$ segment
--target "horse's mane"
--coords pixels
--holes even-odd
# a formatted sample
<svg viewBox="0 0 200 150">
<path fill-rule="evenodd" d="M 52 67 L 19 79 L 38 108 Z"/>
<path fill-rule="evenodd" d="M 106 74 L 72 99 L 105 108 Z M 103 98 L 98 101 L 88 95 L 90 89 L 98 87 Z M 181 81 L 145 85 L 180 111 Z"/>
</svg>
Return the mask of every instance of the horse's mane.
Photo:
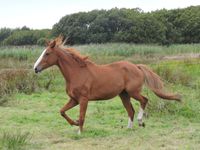
<svg viewBox="0 0 200 150">
<path fill-rule="evenodd" d="M 76 62 L 78 62 L 78 64 L 82 67 L 86 67 L 87 66 L 87 62 L 91 62 L 89 61 L 88 60 L 88 56 L 84 56 L 79 53 L 76 49 L 72 48 L 64 47 L 63 49 L 69 53 Z"/>
<path fill-rule="evenodd" d="M 91 62 L 91 61 L 88 60 L 88 56 L 84 56 L 82 55 L 74 48 L 64 46 L 66 41 L 65 39 L 63 42 L 63 38 L 64 37 L 60 36 L 55 39 L 56 45 L 56 46 L 65 51 L 72 56 L 73 59 L 82 67 L 86 67 L 88 62 L 92 63 Z"/>
</svg>

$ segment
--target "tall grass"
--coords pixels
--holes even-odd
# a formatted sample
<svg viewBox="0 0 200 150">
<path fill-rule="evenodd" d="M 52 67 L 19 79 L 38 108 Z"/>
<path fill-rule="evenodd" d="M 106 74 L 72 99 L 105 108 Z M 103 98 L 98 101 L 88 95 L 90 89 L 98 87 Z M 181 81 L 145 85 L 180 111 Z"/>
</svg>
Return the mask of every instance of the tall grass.
<svg viewBox="0 0 200 150">
<path fill-rule="evenodd" d="M 110 43 L 106 44 L 91 44 L 87 45 L 75 46 L 82 53 L 91 57 L 96 63 L 103 64 L 113 62 L 113 61 L 126 60 L 130 61 L 134 63 L 143 63 L 148 64 L 153 62 L 157 62 L 167 55 L 178 55 L 192 53 L 200 53 L 200 44 L 192 44 L 174 45 L 168 46 L 170 47 L 155 45 L 138 45 L 134 44 L 118 43 Z"/>
<path fill-rule="evenodd" d="M 25 47 L 19 46 L 21 47 L 15 46 L 16 47 L 12 46 L 7 46 L 9 47 L 0 47 L 0 58 L 13 58 L 21 61 L 31 59 L 38 56 L 36 55 L 39 55 L 40 51 L 41 51 L 42 47 L 34 46 L 23 46 Z"/>
<path fill-rule="evenodd" d="M 31 137 L 29 132 L 25 132 L 25 133 L 18 131 L 16 132 L 3 132 L 2 136 L 0 138 L 0 149 L 5 150 L 24 150 L 28 148 L 25 146 L 27 146 L 29 142 Z"/>
<path fill-rule="evenodd" d="M 75 46 L 75 48 L 79 49 L 84 52 L 82 53 L 87 53 L 91 55 L 116 56 L 116 55 L 121 56 L 129 56 L 133 55 L 138 54 L 142 56 L 149 55 L 171 55 L 185 53 L 199 53 L 200 51 L 200 44 L 189 44 L 177 45 L 173 45 L 168 47 L 156 45 L 138 45 L 134 44 L 118 43 L 109 43 L 107 44 L 94 44 L 79 46 Z"/>
<path fill-rule="evenodd" d="M 85 55 L 89 55 L 95 62 L 100 63 L 106 63 L 119 60 L 128 60 L 141 63 L 147 61 L 148 64 L 150 62 L 146 60 L 158 60 L 167 55 L 175 55 L 189 53 L 200 53 L 200 44 L 188 44 L 176 45 L 172 45 L 168 47 L 156 45 L 141 45 L 122 43 L 109 43 L 105 44 L 95 44 L 83 45 L 77 46 L 79 45 L 72 46 L 75 48 Z M 0 58 L 4 59 L 11 58 L 12 58 L 23 61 L 24 60 L 28 60 L 33 63 L 39 56 L 44 47 L 35 46 L 31 47 L 15 47 L 9 46 L 11 47 L 0 47 Z"/>
</svg>

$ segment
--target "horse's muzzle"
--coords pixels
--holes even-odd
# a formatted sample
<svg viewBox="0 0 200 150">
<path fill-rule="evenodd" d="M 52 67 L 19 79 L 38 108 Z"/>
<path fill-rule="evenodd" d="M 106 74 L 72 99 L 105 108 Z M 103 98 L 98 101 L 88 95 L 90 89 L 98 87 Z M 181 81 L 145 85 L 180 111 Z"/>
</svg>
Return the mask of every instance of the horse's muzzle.
<svg viewBox="0 0 200 150">
<path fill-rule="evenodd" d="M 38 73 L 42 71 L 42 68 L 41 67 L 37 67 L 34 69 L 35 73 Z"/>
</svg>

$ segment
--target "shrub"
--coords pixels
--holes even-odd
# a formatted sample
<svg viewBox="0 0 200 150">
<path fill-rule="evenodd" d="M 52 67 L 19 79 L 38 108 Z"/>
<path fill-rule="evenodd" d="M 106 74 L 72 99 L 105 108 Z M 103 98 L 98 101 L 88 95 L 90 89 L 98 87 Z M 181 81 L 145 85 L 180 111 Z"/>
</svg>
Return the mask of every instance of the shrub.
<svg viewBox="0 0 200 150">
<path fill-rule="evenodd" d="M 53 74 L 50 74 L 47 78 L 45 74 L 44 75 L 40 77 L 34 74 L 33 71 L 31 71 L 27 69 L 8 69 L 6 70 L 2 70 L 0 73 L 0 105 L 2 105 L 9 100 L 9 97 L 13 94 L 17 92 L 21 93 L 30 94 L 34 92 L 38 89 L 43 89 L 47 90 L 51 87 L 50 86 L 52 83 L 54 76 Z"/>
<path fill-rule="evenodd" d="M 22 30 L 18 29 L 14 29 L 16 30 L 12 30 L 12 35 L 11 33 L 5 38 L 4 38 L 2 43 L 5 45 L 36 45 L 38 41 L 42 38 L 46 38 L 49 37 L 50 32 L 51 31 L 46 29 L 40 30 L 36 30 L 20 29 Z M 41 44 L 42 41 L 41 40 L 39 44 Z"/>
<path fill-rule="evenodd" d="M 15 92 L 19 92 L 30 93 L 34 91 L 35 91 L 36 87 L 36 82 L 34 79 L 34 75 L 30 73 L 29 72 L 28 70 L 20 69 L 18 70 L 4 70 L 0 72 L 0 95 L 1 99 L 0 100 L 0 105 L 7 101 L 9 96 Z"/>
<path fill-rule="evenodd" d="M 17 31 L 13 32 L 13 34 L 9 36 L 9 37 L 5 39 L 3 43 L 6 45 L 32 45 L 36 44 L 37 40 L 38 39 L 34 36 L 32 31 L 27 30 L 23 30 L 21 31 Z"/>
</svg>

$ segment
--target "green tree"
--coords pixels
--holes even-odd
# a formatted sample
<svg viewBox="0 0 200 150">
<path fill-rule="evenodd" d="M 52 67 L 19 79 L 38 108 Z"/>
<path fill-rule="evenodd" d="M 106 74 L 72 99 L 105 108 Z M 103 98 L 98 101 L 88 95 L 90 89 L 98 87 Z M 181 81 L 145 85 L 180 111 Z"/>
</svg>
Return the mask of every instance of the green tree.
<svg viewBox="0 0 200 150">
<path fill-rule="evenodd" d="M 3 41 L 12 34 L 12 30 L 8 28 L 1 28 L 0 31 L 0 44 L 3 44 Z"/>
</svg>

